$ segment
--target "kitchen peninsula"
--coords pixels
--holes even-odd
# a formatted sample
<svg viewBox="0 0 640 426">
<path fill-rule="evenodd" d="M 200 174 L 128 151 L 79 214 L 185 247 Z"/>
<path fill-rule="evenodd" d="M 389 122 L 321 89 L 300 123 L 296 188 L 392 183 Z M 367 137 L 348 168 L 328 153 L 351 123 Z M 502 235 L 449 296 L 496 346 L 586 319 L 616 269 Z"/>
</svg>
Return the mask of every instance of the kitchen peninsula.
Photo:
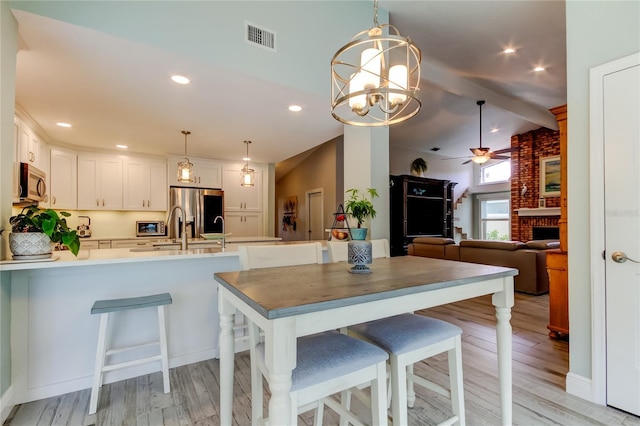
<svg viewBox="0 0 640 426">
<path fill-rule="evenodd" d="M 140 251 L 130 248 L 90 250 L 82 249 L 76 259 L 69 251 L 55 252 L 49 261 L 32 262 L 0 261 L 0 273 L 11 282 L 11 344 L 13 404 L 22 403 L 91 387 L 97 339 L 99 318 L 89 312 L 95 300 L 130 297 L 167 292 L 171 293 L 173 301 L 166 314 L 170 368 L 219 357 L 219 338 L 218 292 L 213 277 L 213 273 L 240 270 L 237 249 L 239 241 L 230 240 L 224 251 L 220 248 L 198 248 L 195 243 L 186 251 L 163 248 Z M 131 342 L 147 342 L 155 339 L 155 317 L 146 310 L 127 311 L 112 323 L 116 332 L 112 337 L 114 347 L 125 346 Z M 155 371 L 156 366 L 152 364 L 106 373 L 105 382 L 113 382 Z M 274 243 L 274 237 L 264 237 L 262 243 Z"/>
</svg>

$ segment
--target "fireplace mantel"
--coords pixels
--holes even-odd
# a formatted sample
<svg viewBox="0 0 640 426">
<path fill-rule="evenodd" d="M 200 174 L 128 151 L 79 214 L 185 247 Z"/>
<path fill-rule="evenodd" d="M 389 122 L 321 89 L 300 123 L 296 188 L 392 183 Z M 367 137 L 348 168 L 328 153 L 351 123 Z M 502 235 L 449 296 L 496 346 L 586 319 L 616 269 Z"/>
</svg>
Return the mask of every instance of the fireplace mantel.
<svg viewBox="0 0 640 426">
<path fill-rule="evenodd" d="M 522 217 L 526 216 L 530 217 L 531 216 L 560 216 L 560 207 L 549 207 L 547 208 L 522 208 L 514 210 L 518 213 L 518 215 Z"/>
</svg>

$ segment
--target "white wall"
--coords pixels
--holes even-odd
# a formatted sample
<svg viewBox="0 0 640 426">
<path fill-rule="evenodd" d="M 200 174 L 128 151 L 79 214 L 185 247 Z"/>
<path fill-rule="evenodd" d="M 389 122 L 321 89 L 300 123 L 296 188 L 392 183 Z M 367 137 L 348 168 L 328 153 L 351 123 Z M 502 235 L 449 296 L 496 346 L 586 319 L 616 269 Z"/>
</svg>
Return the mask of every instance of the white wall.
<svg viewBox="0 0 640 426">
<path fill-rule="evenodd" d="M 568 108 L 568 153 L 567 157 L 568 181 L 568 232 L 570 337 L 571 341 L 570 360 L 570 373 L 589 379 L 591 375 L 591 296 L 589 250 L 590 241 L 589 228 L 589 142 L 589 89 L 588 80 L 590 68 L 636 52 L 640 51 L 640 1 L 587 1 L 567 0 L 566 5 Z"/>
<path fill-rule="evenodd" d="M 1 65 L 0 96 L 0 229 L 8 227 L 8 220 L 11 213 L 13 174 L 13 123 L 15 99 L 15 77 L 17 42 L 17 24 L 6 1 L 0 1 L 0 61 Z M 7 392 L 11 383 L 10 338 L 10 275 L 6 273 L 0 273 L 0 417 L 0 421 L 4 421 Z M 4 259 L 8 251 L 8 231 L 5 231 L 0 242 L 0 259 Z"/>
</svg>

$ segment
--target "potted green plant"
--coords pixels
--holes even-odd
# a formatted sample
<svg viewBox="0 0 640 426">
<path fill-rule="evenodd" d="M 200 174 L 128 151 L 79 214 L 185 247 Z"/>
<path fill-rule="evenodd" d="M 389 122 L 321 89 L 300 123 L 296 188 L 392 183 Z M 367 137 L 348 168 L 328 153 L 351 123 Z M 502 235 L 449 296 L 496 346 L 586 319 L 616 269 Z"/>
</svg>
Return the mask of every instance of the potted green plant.
<svg viewBox="0 0 640 426">
<path fill-rule="evenodd" d="M 77 256 L 80 246 L 79 238 L 75 230 L 71 230 L 68 226 L 66 220 L 70 213 L 61 211 L 60 214 L 51 209 L 41 209 L 36 205 L 31 205 L 23 208 L 20 213 L 9 218 L 12 231 L 9 235 L 10 248 L 13 254 L 14 259 L 33 259 L 50 257 L 52 252 L 52 243 L 59 243 L 67 247 L 73 254 Z"/>
<path fill-rule="evenodd" d="M 379 196 L 376 189 L 372 188 L 369 188 L 365 191 L 351 188 L 344 192 L 350 194 L 350 198 L 345 202 L 345 212 L 355 219 L 357 222 L 357 228 L 351 230 L 352 238 L 355 240 L 362 240 L 366 239 L 367 232 L 367 228 L 362 228 L 362 225 L 368 217 L 375 218 L 376 212 L 372 202 L 374 198 Z"/>
<path fill-rule="evenodd" d="M 410 168 L 411 172 L 412 175 L 417 176 L 423 176 L 427 169 L 427 162 L 422 158 L 416 158 L 411 164 Z"/>
</svg>

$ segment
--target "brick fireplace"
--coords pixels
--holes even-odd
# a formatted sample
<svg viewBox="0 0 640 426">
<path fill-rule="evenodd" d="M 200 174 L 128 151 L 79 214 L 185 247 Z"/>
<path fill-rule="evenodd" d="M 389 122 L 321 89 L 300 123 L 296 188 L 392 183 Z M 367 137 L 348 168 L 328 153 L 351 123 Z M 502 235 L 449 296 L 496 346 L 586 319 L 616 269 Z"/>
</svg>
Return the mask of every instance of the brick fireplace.
<svg viewBox="0 0 640 426">
<path fill-rule="evenodd" d="M 560 155 L 560 132 L 544 128 L 540 128 L 529 132 L 512 136 L 511 141 L 511 147 L 518 147 L 519 151 L 512 153 L 511 158 L 512 169 L 511 188 L 511 240 L 526 241 L 534 239 L 533 231 L 534 227 L 557 227 L 560 216 L 538 215 L 533 214 L 525 216 L 519 215 L 516 210 L 523 208 L 535 209 L 539 207 L 540 163 L 541 158 Z M 560 196 L 545 197 L 545 207 L 560 207 Z M 523 195 L 523 188 L 527 189 Z"/>
</svg>

